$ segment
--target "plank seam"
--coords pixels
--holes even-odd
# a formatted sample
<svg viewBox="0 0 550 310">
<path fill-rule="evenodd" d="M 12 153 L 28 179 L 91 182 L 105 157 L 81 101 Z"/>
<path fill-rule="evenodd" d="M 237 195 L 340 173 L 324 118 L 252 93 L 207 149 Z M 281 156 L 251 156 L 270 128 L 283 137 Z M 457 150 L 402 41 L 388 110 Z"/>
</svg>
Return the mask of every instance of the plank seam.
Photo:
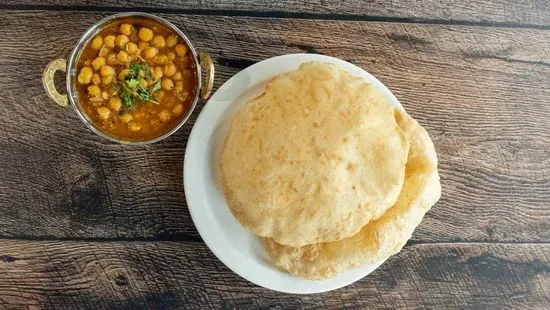
<svg viewBox="0 0 550 310">
<path fill-rule="evenodd" d="M 177 234 L 179 235 L 167 236 L 162 235 L 145 238 L 121 238 L 117 237 L 113 238 L 99 237 L 83 237 L 85 238 L 69 237 L 39 236 L 40 237 L 28 236 L 1 236 L 0 241 L 8 240 L 21 241 L 53 241 L 90 242 L 96 242 L 100 243 L 111 242 L 163 242 L 186 243 L 204 243 L 201 237 L 189 234 Z M 431 241 L 424 241 L 410 240 L 406 243 L 405 247 L 424 245 L 448 245 L 471 244 L 490 244 L 513 245 L 550 245 L 550 241 L 537 241 L 521 242 L 499 241 L 474 240 L 470 241 L 449 241 L 445 242 Z"/>
<path fill-rule="evenodd" d="M 244 17 L 261 18 L 313 19 L 320 20 L 351 21 L 379 22 L 392 23 L 419 24 L 463 26 L 495 27 L 498 28 L 529 28 L 546 30 L 550 30 L 550 25 L 542 25 L 522 23 L 500 22 L 494 22 L 453 20 L 401 17 L 391 17 L 372 15 L 334 14 L 289 12 L 279 11 L 253 11 L 237 10 L 209 9 L 158 8 L 136 7 L 131 8 L 119 7 L 83 6 L 43 5 L 22 5 L 0 4 L 0 11 L 4 10 L 51 11 L 117 12 L 125 12 L 136 11 L 152 13 L 180 14 L 214 16 Z"/>
<path fill-rule="evenodd" d="M 409 240 L 405 246 L 430 245 L 454 245 L 465 244 L 463 245 L 470 244 L 484 244 L 491 245 L 489 244 L 508 245 L 550 245 L 550 241 L 532 241 L 524 242 L 516 241 L 518 242 L 512 241 L 487 241 L 483 240 L 461 241 L 445 241 L 441 242 L 435 241 L 425 241 Z"/>
<path fill-rule="evenodd" d="M 19 235 L 15 236 L 0 236 L 0 241 L 5 240 L 34 241 L 71 241 L 94 242 L 157 242 L 162 241 L 188 243 L 203 243 L 202 238 L 198 235 L 183 233 L 176 234 L 160 234 L 149 237 L 138 237 L 134 238 L 114 237 L 111 238 L 107 237 L 66 237 L 44 236 L 23 236 Z"/>
</svg>

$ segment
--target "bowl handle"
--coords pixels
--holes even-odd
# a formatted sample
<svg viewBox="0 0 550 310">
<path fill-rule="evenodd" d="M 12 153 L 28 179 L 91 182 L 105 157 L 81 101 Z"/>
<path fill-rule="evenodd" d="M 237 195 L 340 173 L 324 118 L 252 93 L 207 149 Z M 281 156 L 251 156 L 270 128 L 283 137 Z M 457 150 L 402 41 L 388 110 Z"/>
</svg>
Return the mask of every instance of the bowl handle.
<svg viewBox="0 0 550 310">
<path fill-rule="evenodd" d="M 213 87 L 214 78 L 215 70 L 212 59 L 208 53 L 201 51 L 199 55 L 200 64 L 206 75 L 206 79 L 204 84 L 201 88 L 200 93 L 200 99 L 205 100 L 209 97 Z"/>
<path fill-rule="evenodd" d="M 67 63 L 65 59 L 56 59 L 47 64 L 44 70 L 42 78 L 43 85 L 48 96 L 59 105 L 63 107 L 68 106 L 68 98 L 67 94 L 60 94 L 55 87 L 54 80 L 54 75 L 56 71 L 61 71 L 66 72 Z"/>
</svg>

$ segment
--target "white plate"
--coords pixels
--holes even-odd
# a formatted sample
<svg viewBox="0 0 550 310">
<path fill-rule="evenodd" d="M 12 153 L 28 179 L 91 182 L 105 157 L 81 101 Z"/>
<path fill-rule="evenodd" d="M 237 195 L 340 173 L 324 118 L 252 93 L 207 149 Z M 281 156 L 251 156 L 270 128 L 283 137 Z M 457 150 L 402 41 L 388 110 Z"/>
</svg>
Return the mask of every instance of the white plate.
<svg viewBox="0 0 550 310">
<path fill-rule="evenodd" d="M 385 259 L 373 264 L 367 264 L 327 280 L 315 281 L 300 279 L 280 270 L 271 264 L 257 237 L 245 228 L 233 217 L 226 204 L 219 180 L 219 158 L 224 140 L 228 132 L 230 122 L 238 109 L 245 103 L 263 92 L 266 82 L 277 75 L 297 69 L 301 63 L 312 61 L 321 61 L 335 64 L 356 76 L 361 77 L 381 90 L 393 105 L 401 106 L 395 96 L 379 81 L 361 68 L 342 60 L 327 56 L 312 54 L 293 54 L 271 58 L 255 64 L 243 70 L 231 78 L 218 89 L 208 101 L 199 116 L 193 128 L 188 141 L 184 163 L 184 186 L 188 207 L 195 225 L 202 238 L 213 253 L 231 270 L 249 281 L 266 288 L 282 292 L 303 294 L 323 292 L 336 289 L 350 284 L 366 276 L 383 263 Z"/>
</svg>

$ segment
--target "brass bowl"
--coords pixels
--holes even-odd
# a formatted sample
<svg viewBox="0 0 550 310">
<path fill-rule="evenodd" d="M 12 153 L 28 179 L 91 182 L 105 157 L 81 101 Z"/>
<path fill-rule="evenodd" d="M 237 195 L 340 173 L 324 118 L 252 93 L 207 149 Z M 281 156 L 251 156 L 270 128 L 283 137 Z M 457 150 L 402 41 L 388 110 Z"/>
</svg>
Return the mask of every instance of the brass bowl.
<svg viewBox="0 0 550 310">
<path fill-rule="evenodd" d="M 60 106 L 65 107 L 71 104 L 77 114 L 90 130 L 102 137 L 114 142 L 131 145 L 142 145 L 157 142 L 166 138 L 178 130 L 187 120 L 193 112 L 199 99 L 206 100 L 209 96 L 213 87 L 214 73 L 214 66 L 211 58 L 207 52 L 197 52 L 193 45 L 186 35 L 174 25 L 167 20 L 151 14 L 136 12 L 128 12 L 111 15 L 101 20 L 87 30 L 81 37 L 78 42 L 69 55 L 68 60 L 62 58 L 51 61 L 46 67 L 43 73 L 42 81 L 46 92 L 49 97 Z M 153 139 L 140 141 L 134 141 L 124 140 L 110 135 L 100 130 L 86 113 L 80 105 L 76 88 L 74 84 L 77 71 L 76 67 L 81 54 L 83 50 L 94 36 L 109 25 L 123 19 L 125 20 L 132 19 L 148 19 L 158 23 L 166 27 L 171 30 L 186 42 L 193 59 L 196 72 L 197 81 L 195 91 L 195 96 L 190 108 L 177 125 L 162 135 Z M 56 71 L 62 71 L 66 72 L 66 78 L 67 94 L 63 94 L 59 93 L 54 84 L 54 75 Z M 206 72 L 204 82 L 202 76 L 202 70 Z"/>
</svg>

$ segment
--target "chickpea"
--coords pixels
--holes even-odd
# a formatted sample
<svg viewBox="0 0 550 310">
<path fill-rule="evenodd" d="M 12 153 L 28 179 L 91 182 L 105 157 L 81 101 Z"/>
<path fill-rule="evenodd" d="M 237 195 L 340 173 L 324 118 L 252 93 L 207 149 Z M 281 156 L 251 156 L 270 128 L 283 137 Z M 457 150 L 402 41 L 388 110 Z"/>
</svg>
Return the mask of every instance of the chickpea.
<svg viewBox="0 0 550 310">
<path fill-rule="evenodd" d="M 182 92 L 182 93 L 178 95 L 178 98 L 182 100 L 186 100 L 189 96 L 189 93 L 185 91 Z"/>
<path fill-rule="evenodd" d="M 174 76 L 173 79 L 177 81 L 182 79 L 182 75 L 181 72 L 177 72 Z"/>
<path fill-rule="evenodd" d="M 107 61 L 106 59 L 107 64 L 113 66 L 111 65 L 116 65 L 118 63 L 118 59 L 116 54 L 114 53 L 112 53 L 107 56 Z"/>
<path fill-rule="evenodd" d="M 193 72 L 189 69 L 185 70 L 182 71 L 182 76 L 190 78 L 188 77 L 191 77 L 193 74 Z"/>
<path fill-rule="evenodd" d="M 125 48 L 126 50 L 129 54 L 136 54 L 137 50 L 138 50 L 138 46 L 134 43 L 133 42 L 129 42 L 129 44 L 128 42 Z"/>
<path fill-rule="evenodd" d="M 148 47 L 149 47 L 149 43 L 148 42 L 140 41 L 138 44 L 138 51 L 140 52 L 144 50 Z"/>
<path fill-rule="evenodd" d="M 176 54 L 181 57 L 185 56 L 185 55 L 187 52 L 187 47 L 185 45 L 181 44 L 177 44 L 175 48 Z"/>
<path fill-rule="evenodd" d="M 129 126 L 128 124 L 130 130 L 133 131 L 138 131 L 142 128 L 141 127 L 139 124 L 132 122 L 130 124 L 129 122 Z"/>
<path fill-rule="evenodd" d="M 157 80 L 163 77 L 163 71 L 162 67 L 158 66 L 157 66 L 153 68 L 151 73 L 152 73 L 154 79 Z"/>
<path fill-rule="evenodd" d="M 91 64 L 92 64 L 93 68 L 97 71 L 98 70 L 103 66 L 104 66 L 106 62 L 105 58 L 101 57 L 98 57 L 94 59 Z"/>
<path fill-rule="evenodd" d="M 113 80 L 113 76 L 111 75 L 107 75 L 109 76 L 103 76 L 101 79 L 102 83 L 106 85 L 111 84 Z"/>
<path fill-rule="evenodd" d="M 144 58 L 147 59 L 151 59 L 157 55 L 158 51 L 155 47 L 146 47 L 143 53 Z"/>
<path fill-rule="evenodd" d="M 103 44 L 103 40 L 101 36 L 97 36 L 92 40 L 91 44 L 91 48 L 97 50 L 101 48 Z"/>
<path fill-rule="evenodd" d="M 130 59 L 127 53 L 121 50 L 117 55 L 117 59 L 121 62 L 128 62 Z"/>
<path fill-rule="evenodd" d="M 109 118 L 110 114 L 110 110 L 108 108 L 101 106 L 96 109 L 97 112 L 99 117 L 105 120 Z"/>
<path fill-rule="evenodd" d="M 161 84 L 162 88 L 169 91 L 173 89 L 174 85 L 173 81 L 169 78 L 163 78 Z"/>
<path fill-rule="evenodd" d="M 140 82 L 140 85 L 145 88 L 149 86 L 149 83 L 144 79 L 143 78 Z"/>
<path fill-rule="evenodd" d="M 94 73 L 92 77 L 92 83 L 95 84 L 99 84 L 101 82 L 101 78 L 99 74 L 95 73 Z"/>
<path fill-rule="evenodd" d="M 129 69 L 123 69 L 118 75 L 118 79 L 120 80 L 124 80 L 126 76 L 129 72 Z"/>
<path fill-rule="evenodd" d="M 109 97 L 110 97 L 108 92 L 106 91 L 102 91 L 101 96 L 102 99 L 105 100 L 109 99 Z"/>
<path fill-rule="evenodd" d="M 164 64 L 168 62 L 168 57 L 164 55 L 158 55 L 152 60 L 159 64 Z"/>
<path fill-rule="evenodd" d="M 138 35 L 140 39 L 146 42 L 151 41 L 153 37 L 153 32 L 151 29 L 144 27 L 140 29 Z"/>
<path fill-rule="evenodd" d="M 159 120 L 153 119 L 150 122 L 151 126 L 155 128 L 157 128 L 161 125 L 160 124 Z"/>
<path fill-rule="evenodd" d="M 131 114 L 127 113 L 124 114 L 120 116 L 120 120 L 125 123 L 126 123 L 130 122 L 133 118 Z"/>
<path fill-rule="evenodd" d="M 92 79 L 93 73 L 92 69 L 89 67 L 86 66 L 82 68 L 77 78 L 78 82 L 85 85 L 90 83 L 91 79 Z"/>
<path fill-rule="evenodd" d="M 173 110 L 172 110 L 174 114 L 178 116 L 182 114 L 183 110 L 183 106 L 182 104 L 178 104 L 174 106 Z"/>
<path fill-rule="evenodd" d="M 116 39 L 114 35 L 109 35 L 105 37 L 104 42 L 104 46 L 109 48 L 113 48 L 115 45 L 115 39 Z"/>
<path fill-rule="evenodd" d="M 130 36 L 132 31 L 132 25 L 131 25 L 127 23 L 123 23 L 125 24 L 121 24 L 119 28 L 120 33 L 121 33 L 127 36 Z"/>
<path fill-rule="evenodd" d="M 170 35 L 166 40 L 166 44 L 168 47 L 172 47 L 176 45 L 178 40 L 176 36 L 174 35 Z"/>
<path fill-rule="evenodd" d="M 164 75 L 168 76 L 169 77 L 173 76 L 176 72 L 176 66 L 172 63 L 168 64 L 167 63 L 164 67 Z"/>
<path fill-rule="evenodd" d="M 101 67 L 100 72 L 101 76 L 110 76 L 115 75 L 115 71 L 114 68 L 108 65 L 103 65 L 105 66 Z"/>
<path fill-rule="evenodd" d="M 163 110 L 158 114 L 160 115 L 158 115 L 161 121 L 165 122 L 169 120 L 170 120 L 171 116 L 170 112 L 167 110 Z"/>
<path fill-rule="evenodd" d="M 110 51 L 110 49 L 106 47 L 101 47 L 101 49 L 99 51 L 98 56 L 104 57 L 108 55 Z"/>
<path fill-rule="evenodd" d="M 164 37 L 161 35 L 155 35 L 153 39 L 153 46 L 158 47 L 156 48 L 161 48 L 165 47 L 166 43 Z"/>
<path fill-rule="evenodd" d="M 93 97 L 97 97 L 100 96 L 101 92 L 101 89 L 96 85 L 92 85 L 87 88 L 89 96 Z"/>
<path fill-rule="evenodd" d="M 121 98 L 117 96 L 116 96 L 109 98 L 109 108 L 115 111 L 120 111 L 120 110 L 122 106 Z"/>
<path fill-rule="evenodd" d="M 179 93 L 183 91 L 183 81 L 180 80 L 175 83 L 174 91 L 175 93 Z"/>
<path fill-rule="evenodd" d="M 155 92 L 155 97 L 156 95 L 157 100 L 161 100 L 163 99 L 165 94 L 163 90 L 158 90 L 160 91 Z"/>
<path fill-rule="evenodd" d="M 122 35 L 118 35 L 115 40 L 115 44 L 119 47 L 122 48 L 129 42 L 129 38 L 125 35 L 121 34 Z"/>
<path fill-rule="evenodd" d="M 90 96 L 89 101 L 92 105 L 93 107 L 97 107 L 102 105 L 102 101 L 104 101 L 99 97 L 91 97 Z"/>
<path fill-rule="evenodd" d="M 168 54 L 166 54 L 169 60 L 172 61 L 176 58 L 176 56 L 174 52 L 170 51 L 168 52 L 166 53 Z"/>
</svg>

